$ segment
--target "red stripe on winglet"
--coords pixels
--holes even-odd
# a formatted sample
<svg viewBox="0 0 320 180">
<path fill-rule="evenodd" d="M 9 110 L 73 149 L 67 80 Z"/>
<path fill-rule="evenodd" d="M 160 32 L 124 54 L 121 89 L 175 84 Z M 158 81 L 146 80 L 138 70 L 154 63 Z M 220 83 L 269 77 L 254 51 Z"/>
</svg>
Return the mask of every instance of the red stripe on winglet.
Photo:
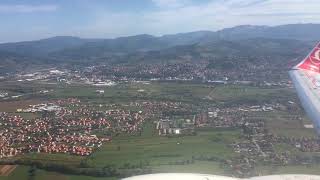
<svg viewBox="0 0 320 180">
<path fill-rule="evenodd" d="M 320 42 L 311 52 L 306 58 L 306 59 L 299 64 L 298 63 L 297 68 L 302 69 L 303 69 L 315 72 L 320 73 Z"/>
</svg>

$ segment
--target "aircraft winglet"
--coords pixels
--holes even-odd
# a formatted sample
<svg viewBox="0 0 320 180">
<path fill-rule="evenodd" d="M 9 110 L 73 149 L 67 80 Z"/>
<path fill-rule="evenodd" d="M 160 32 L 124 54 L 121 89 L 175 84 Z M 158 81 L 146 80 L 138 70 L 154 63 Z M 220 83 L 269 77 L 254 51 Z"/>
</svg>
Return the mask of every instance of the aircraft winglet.
<svg viewBox="0 0 320 180">
<path fill-rule="evenodd" d="M 295 67 L 294 69 L 302 69 L 311 71 L 315 72 L 320 73 L 320 43 L 317 44 L 317 45 L 305 59 L 296 66 Z"/>
</svg>

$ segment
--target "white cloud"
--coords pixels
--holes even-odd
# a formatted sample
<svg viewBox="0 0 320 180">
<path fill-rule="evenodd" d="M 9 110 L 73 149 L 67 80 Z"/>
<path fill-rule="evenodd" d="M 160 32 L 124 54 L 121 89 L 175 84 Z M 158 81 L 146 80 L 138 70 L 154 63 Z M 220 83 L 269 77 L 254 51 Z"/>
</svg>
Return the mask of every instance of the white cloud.
<svg viewBox="0 0 320 180">
<path fill-rule="evenodd" d="M 150 11 L 135 13 L 113 13 L 99 12 L 93 24 L 83 30 L 87 36 L 92 36 L 97 35 L 101 37 L 111 37 L 122 36 L 145 33 L 159 35 L 171 33 L 186 32 L 201 30 L 216 30 L 228 27 L 247 24 L 258 25 L 275 25 L 297 23 L 320 23 L 319 0 L 212 0 L 207 3 L 196 4 L 190 0 L 151 0 L 160 8 L 154 11 Z"/>
<path fill-rule="evenodd" d="M 197 0 L 151 0 L 158 8 L 146 10 L 126 12 L 122 11 L 116 12 L 107 11 L 103 8 L 99 9 L 93 8 L 95 15 L 90 21 L 63 28 L 58 28 L 54 31 L 55 35 L 72 35 L 84 37 L 97 37 L 106 38 L 139 34 L 144 33 L 156 35 L 168 34 L 201 30 L 218 30 L 223 28 L 246 24 L 257 25 L 274 25 L 298 23 L 320 23 L 319 0 L 210 0 L 206 3 L 196 3 Z M 46 6 L 22 6 L 17 9 L 12 7 L 8 8 L 0 4 L 0 12 L 27 12 L 54 11 L 59 7 L 53 5 L 50 9 Z M 46 31 L 41 29 L 35 30 L 24 29 L 20 31 L 26 31 L 25 34 L 21 33 L 21 36 L 32 37 L 26 34 L 34 34 L 33 38 L 37 36 L 47 37 L 52 30 L 49 27 Z M 9 34 L 10 32 L 2 33 L 0 28 L 0 34 Z M 46 26 L 46 22 L 45 24 L 38 27 Z"/>
<path fill-rule="evenodd" d="M 190 0 L 152 0 L 152 1 L 157 7 L 162 8 L 176 8 L 183 7 L 189 4 L 190 2 Z"/>
<path fill-rule="evenodd" d="M 48 12 L 55 11 L 59 8 L 58 7 L 57 5 L 23 5 L 25 4 L 17 5 L 1 5 L 0 3 L 0 13 L 25 13 L 42 12 Z"/>
<path fill-rule="evenodd" d="M 200 5 L 192 5 L 153 12 L 146 15 L 146 16 L 155 20 L 150 24 L 160 29 L 175 31 L 188 31 L 206 29 L 214 30 L 232 26 L 245 24 L 262 25 L 274 25 L 292 23 L 310 23 L 308 22 L 320 23 L 319 0 L 213 0 L 208 3 Z"/>
</svg>

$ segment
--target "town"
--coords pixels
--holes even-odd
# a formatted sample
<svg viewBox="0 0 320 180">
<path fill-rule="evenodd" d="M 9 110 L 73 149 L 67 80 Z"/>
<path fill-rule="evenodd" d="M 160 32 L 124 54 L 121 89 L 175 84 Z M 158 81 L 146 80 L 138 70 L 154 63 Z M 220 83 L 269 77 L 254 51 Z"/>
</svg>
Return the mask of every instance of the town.
<svg viewBox="0 0 320 180">
<path fill-rule="evenodd" d="M 240 129 L 242 133 L 242 140 L 228 144 L 236 154 L 240 154 L 241 159 L 238 157 L 224 160 L 217 158 L 213 158 L 232 170 L 234 175 L 245 177 L 255 175 L 255 165 L 259 161 L 276 165 L 283 165 L 312 163 L 309 159 L 297 160 L 298 156 L 292 154 L 288 151 L 280 152 L 274 148 L 279 144 L 286 145 L 301 152 L 320 152 L 320 139 L 313 137 L 291 137 L 275 134 L 267 127 L 265 117 L 258 114 L 286 111 L 295 112 L 299 107 L 294 102 L 254 105 L 243 105 L 224 107 L 205 105 L 200 110 L 197 106 L 182 102 L 156 101 L 137 101 L 126 104 L 89 104 L 76 98 L 52 100 L 41 104 L 31 104 L 24 108 L 17 109 L 16 113 L 22 115 L 16 115 L 2 111 L 0 128 L 1 134 L 1 143 L 0 158 L 8 158 L 29 153 L 67 154 L 81 156 L 88 156 L 98 150 L 103 145 L 108 146 L 112 139 L 122 134 L 128 134 L 139 137 L 144 130 L 144 124 L 148 122 L 152 123 L 152 127 L 158 135 L 167 137 L 196 136 L 198 130 L 203 128 L 222 129 Z M 288 118 L 302 120 L 301 114 L 294 113 Z M 33 119 L 23 117 L 23 114 L 33 114 L 37 117 Z M 205 158 L 194 156 L 195 160 Z M 307 127 L 312 128 L 312 126 L 302 122 Z"/>
<path fill-rule="evenodd" d="M 260 71 L 262 67 L 253 67 L 240 72 L 211 70 L 207 68 L 209 64 L 203 63 L 195 64 L 173 64 L 130 66 L 88 66 L 75 69 L 64 67 L 25 71 L 5 76 L 0 83 L 4 85 L 0 95 L 1 114 L 0 133 L 1 137 L 0 162 L 5 163 L 21 164 L 39 162 L 36 158 L 23 159 L 30 156 L 44 156 L 37 167 L 42 168 L 49 163 L 45 160 L 55 154 L 83 158 L 71 167 L 91 167 L 97 170 L 100 166 L 113 167 L 122 175 L 124 169 L 134 175 L 137 167 L 147 172 L 158 167 L 159 163 L 153 163 L 148 160 L 166 156 L 160 166 L 188 166 L 204 163 L 212 163 L 225 174 L 241 177 L 249 177 L 259 175 L 261 167 L 265 165 L 280 168 L 309 165 L 314 166 L 320 163 L 314 158 L 310 158 L 310 154 L 320 152 L 320 141 L 314 133 L 314 128 L 311 122 L 307 121 L 298 100 L 292 91 L 292 84 L 286 77 L 278 79 L 279 76 L 285 76 L 282 71 L 277 72 L 274 66 L 270 71 Z M 178 148 L 185 145 L 184 141 L 195 141 L 204 142 L 198 146 L 199 154 Z M 218 157 L 215 150 L 200 152 L 213 144 L 229 153 L 224 157 Z M 140 156 L 133 154 L 142 144 L 147 148 L 153 149 L 153 153 Z M 174 143 L 177 149 L 170 151 L 169 143 Z M 117 162 L 122 156 L 131 158 Z M 257 71 L 265 74 L 257 77 Z M 84 172 L 77 170 L 72 170 L 78 174 Z M 228 133 L 234 133 L 230 138 Z M 18 88 L 24 86 L 23 91 Z"/>
<path fill-rule="evenodd" d="M 27 119 L 17 115 L 11 115 L 5 112 L 0 114 L 1 120 L 0 129 L 1 127 L 1 144 L 0 157 L 10 157 L 25 153 L 35 152 L 52 153 L 65 153 L 83 156 L 87 156 L 91 154 L 95 148 L 100 147 L 103 143 L 111 140 L 111 135 L 103 135 L 99 137 L 93 132 L 105 131 L 110 133 L 119 131 L 120 132 L 134 133 L 138 131 L 145 118 L 143 112 L 134 112 L 116 108 L 108 111 L 99 111 L 94 108 L 81 103 L 80 100 L 72 99 L 60 100 L 46 104 L 33 105 L 29 108 L 23 109 L 17 109 L 17 112 L 40 113 L 41 116 L 34 119 Z"/>
<path fill-rule="evenodd" d="M 0 17 L 1 21 L 0 40 L 0 180 L 50 180 L 54 179 L 69 180 L 161 179 L 239 179 L 247 180 L 276 179 L 320 179 L 320 85 L 319 2 L 308 0 L 283 1 L 267 0 L 149 0 L 142 1 L 122 0 L 85 0 L 75 1 L 4 0 L 0 4 Z"/>
</svg>

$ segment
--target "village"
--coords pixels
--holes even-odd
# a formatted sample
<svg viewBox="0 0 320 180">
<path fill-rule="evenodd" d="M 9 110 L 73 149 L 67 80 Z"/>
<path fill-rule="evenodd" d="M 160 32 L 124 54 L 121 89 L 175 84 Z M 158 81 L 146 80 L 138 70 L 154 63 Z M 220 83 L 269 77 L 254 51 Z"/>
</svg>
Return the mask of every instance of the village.
<svg viewBox="0 0 320 180">
<path fill-rule="evenodd" d="M 233 148 L 234 152 L 239 155 L 233 158 L 224 160 L 218 157 L 194 157 L 195 160 L 216 161 L 225 166 L 233 172 L 235 176 L 245 177 L 257 175 L 255 167 L 262 164 L 267 164 L 271 166 L 280 166 L 308 164 L 310 165 L 320 163 L 319 158 L 294 152 L 315 153 L 320 152 L 320 139 L 315 136 L 313 137 L 292 137 L 273 134 L 266 126 L 266 121 L 262 118 L 256 115 L 262 113 L 271 113 L 276 111 L 280 111 L 287 107 L 292 108 L 291 111 L 295 111 L 292 105 L 292 102 L 288 102 L 287 105 L 279 104 L 267 104 L 251 106 L 232 107 L 224 108 L 211 107 L 207 108 L 207 111 L 200 112 L 199 114 L 185 118 L 175 116 L 167 117 L 156 122 L 156 128 L 161 136 L 191 136 L 196 134 L 197 129 L 208 128 L 214 128 L 211 130 L 228 129 L 241 129 L 241 141 L 229 144 L 229 147 Z M 285 146 L 289 148 L 280 151 L 276 148 L 279 146 Z M 290 118 L 295 119 L 299 119 L 296 113 L 294 113 Z M 309 124 L 304 124 L 305 128 L 314 128 Z"/>
<path fill-rule="evenodd" d="M 137 131 L 144 121 L 145 118 L 142 112 L 134 112 L 121 109 L 116 109 L 105 111 L 100 111 L 94 110 L 86 105 L 81 104 L 80 100 L 70 98 L 66 100 L 58 100 L 54 102 L 35 105 L 31 105 L 25 109 L 17 109 L 17 113 L 23 112 L 26 113 L 39 113 L 42 115 L 34 119 L 26 119 L 19 115 L 14 115 L 3 112 L 0 115 L 1 120 L 0 127 L 1 142 L 0 157 L 9 157 L 31 152 L 56 153 L 65 153 L 83 156 L 87 156 L 91 154 L 95 148 L 99 148 L 103 143 L 111 140 L 111 134 L 97 136 L 96 132 L 104 131 L 111 133 L 114 131 L 133 133 Z M 73 107 L 72 110 L 66 107 Z"/>
</svg>

